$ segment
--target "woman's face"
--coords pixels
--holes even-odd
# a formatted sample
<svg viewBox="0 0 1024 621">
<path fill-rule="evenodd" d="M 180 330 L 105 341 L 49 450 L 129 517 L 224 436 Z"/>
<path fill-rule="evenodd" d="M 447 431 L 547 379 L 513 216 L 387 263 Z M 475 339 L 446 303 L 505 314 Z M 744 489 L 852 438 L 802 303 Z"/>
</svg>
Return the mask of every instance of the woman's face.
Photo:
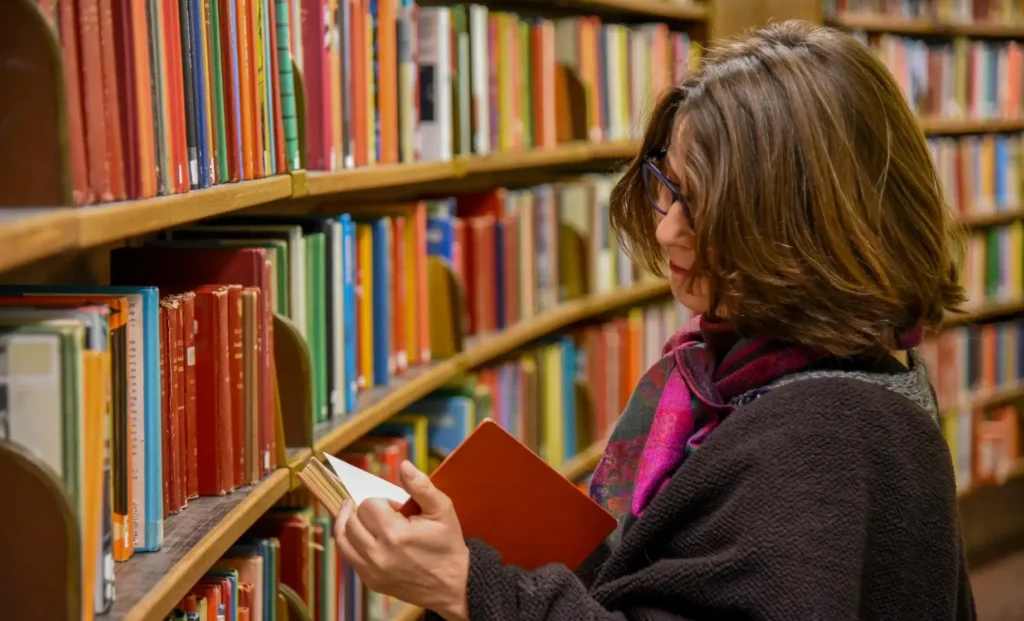
<svg viewBox="0 0 1024 621">
<path fill-rule="evenodd" d="M 695 314 L 708 312 L 710 304 L 710 292 L 707 276 L 700 276 L 693 280 L 692 290 L 687 288 L 691 268 L 695 260 L 695 236 L 684 215 L 684 206 L 678 202 L 673 202 L 672 194 L 665 185 L 655 180 L 659 184 L 658 193 L 659 206 L 668 215 L 658 215 L 658 225 L 656 231 L 657 242 L 665 249 L 670 285 L 674 298 Z M 683 196 L 689 196 L 682 165 L 686 154 L 684 141 L 682 148 L 669 149 L 662 171 L 669 180 L 678 186 Z"/>
</svg>

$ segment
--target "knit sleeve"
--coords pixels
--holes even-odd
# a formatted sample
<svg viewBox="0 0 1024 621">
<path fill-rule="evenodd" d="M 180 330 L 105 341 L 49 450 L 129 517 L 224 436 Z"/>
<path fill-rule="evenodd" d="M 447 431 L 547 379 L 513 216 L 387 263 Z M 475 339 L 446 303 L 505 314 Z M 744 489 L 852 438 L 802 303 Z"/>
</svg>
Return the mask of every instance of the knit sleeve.
<svg viewBox="0 0 1024 621">
<path fill-rule="evenodd" d="M 762 405 L 751 405 L 739 420 L 727 420 L 709 441 L 687 461 L 623 539 L 589 588 L 564 566 L 550 566 L 531 571 L 503 565 L 498 554 L 482 542 L 472 541 L 468 592 L 469 618 L 473 621 L 655 621 L 742 618 L 766 620 L 872 618 L 863 597 L 875 602 L 888 588 L 880 578 L 905 566 L 906 560 L 886 557 L 888 548 L 906 546 L 908 538 L 929 537 L 917 549 L 942 580 L 955 584 L 960 557 L 955 530 L 955 491 L 935 488 L 935 481 L 947 479 L 948 453 L 937 430 L 900 437 L 900 450 L 879 450 L 871 445 L 887 441 L 869 425 L 883 417 L 924 417 L 907 400 L 879 399 L 851 384 L 830 384 L 825 395 L 815 381 L 802 386 L 784 389 Z M 925 536 L 909 521 L 899 533 L 879 531 L 880 511 L 910 511 L 917 516 L 935 516 Z M 923 584 L 929 598 L 952 598 L 935 604 L 944 610 L 957 608 L 956 595 Z M 930 468 L 944 476 L 922 477 Z M 889 544 L 871 541 L 880 536 Z"/>
</svg>

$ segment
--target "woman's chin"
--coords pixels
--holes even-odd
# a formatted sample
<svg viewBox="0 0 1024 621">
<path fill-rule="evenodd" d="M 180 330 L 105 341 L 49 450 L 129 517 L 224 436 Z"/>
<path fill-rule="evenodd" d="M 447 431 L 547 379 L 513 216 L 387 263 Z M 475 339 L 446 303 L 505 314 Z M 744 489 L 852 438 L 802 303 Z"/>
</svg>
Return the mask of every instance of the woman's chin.
<svg viewBox="0 0 1024 621">
<path fill-rule="evenodd" d="M 671 291 L 674 299 L 695 315 L 707 312 L 709 305 L 709 301 L 703 296 L 699 295 L 695 292 L 691 292 L 687 290 L 685 283 L 672 279 L 671 286 Z"/>
</svg>

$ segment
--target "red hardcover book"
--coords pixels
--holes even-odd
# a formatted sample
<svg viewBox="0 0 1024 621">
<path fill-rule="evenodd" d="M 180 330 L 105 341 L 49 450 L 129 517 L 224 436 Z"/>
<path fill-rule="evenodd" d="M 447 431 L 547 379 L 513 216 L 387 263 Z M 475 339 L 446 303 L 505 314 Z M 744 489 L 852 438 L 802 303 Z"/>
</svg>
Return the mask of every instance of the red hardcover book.
<svg viewBox="0 0 1024 621">
<path fill-rule="evenodd" d="M 86 149 L 86 134 L 83 118 L 82 94 L 80 80 L 78 30 L 76 24 L 76 7 L 75 0 L 63 0 L 57 8 L 59 12 L 56 16 L 59 34 L 68 110 L 69 130 L 69 141 L 73 194 L 74 203 L 81 205 L 93 202 L 95 197 L 89 185 Z"/>
<path fill-rule="evenodd" d="M 225 286 L 200 286 L 196 290 L 196 317 L 198 328 L 196 335 L 197 414 L 198 486 L 200 495 L 218 495 L 232 490 L 233 473 L 232 468 L 233 454 L 230 383 L 228 359 L 228 291 Z"/>
<path fill-rule="evenodd" d="M 231 395 L 232 445 L 233 452 L 230 472 L 234 487 L 239 487 L 245 484 L 244 468 L 245 452 L 244 431 L 245 427 L 244 414 L 244 373 L 243 354 L 242 285 L 229 285 L 228 290 L 227 314 L 229 345 L 229 370 Z"/>
<path fill-rule="evenodd" d="M 224 88 L 225 126 L 226 132 L 228 163 L 228 173 L 229 181 L 233 182 L 240 181 L 242 174 L 238 146 L 241 140 L 241 129 L 235 118 L 234 112 L 239 94 L 232 88 Z M 219 25 L 222 55 L 220 59 L 223 76 L 233 76 L 237 70 L 237 64 L 235 55 L 236 49 L 231 46 L 231 6 L 232 0 L 216 0 L 218 3 L 220 19 Z"/>
<path fill-rule="evenodd" d="M 174 411 L 172 418 L 172 436 L 171 440 L 172 458 L 172 502 L 179 510 L 187 507 L 186 473 L 186 394 L 185 352 L 184 335 L 185 330 L 183 301 L 180 296 L 174 296 L 175 307 L 171 322 L 172 380 Z"/>
<path fill-rule="evenodd" d="M 165 433 L 169 426 L 170 398 L 171 391 L 169 373 L 171 366 L 167 361 L 169 348 L 168 339 L 169 309 L 165 300 L 161 300 L 159 310 L 159 332 L 161 404 L 161 426 L 164 431 L 161 435 L 161 446 L 162 468 L 164 475 L 162 479 L 163 511 L 164 518 L 171 514 L 170 481 L 166 473 L 170 472 L 170 452 L 169 442 L 170 434 Z"/>
<path fill-rule="evenodd" d="M 148 246 L 132 248 L 117 248 L 111 252 L 111 277 L 114 284 L 152 285 L 159 286 L 161 291 L 180 292 L 211 284 L 238 284 L 244 287 L 259 287 L 263 301 L 259 322 L 259 346 L 261 399 L 259 406 L 260 415 L 266 426 L 266 436 L 262 438 L 263 445 L 272 451 L 275 414 L 273 394 L 272 359 L 273 350 L 272 329 L 273 319 L 270 292 L 270 272 L 264 248 L 233 249 L 229 248 L 200 248 Z M 274 465 L 269 453 L 263 462 L 267 469 Z"/>
<path fill-rule="evenodd" d="M 89 183 L 96 200 L 103 202 L 112 200 L 109 154 L 107 144 L 106 117 L 104 108 L 102 55 L 101 48 L 99 5 L 98 0 L 78 0 L 78 33 L 79 37 L 81 80 L 83 103 Z"/>
<path fill-rule="evenodd" d="M 394 374 L 402 374 L 408 366 L 408 337 L 406 329 L 407 288 L 406 271 L 413 266 L 407 266 L 405 261 L 406 253 L 406 228 L 409 224 L 404 216 L 393 216 L 392 221 L 391 248 L 392 261 L 391 286 L 390 294 L 392 301 L 392 332 L 390 342 L 392 358 L 395 362 Z"/>
<path fill-rule="evenodd" d="M 267 289 L 260 290 L 258 302 L 268 320 L 265 334 L 258 332 L 257 347 L 261 355 L 265 357 L 268 366 L 258 380 L 262 403 L 267 405 L 260 409 L 260 444 L 262 451 L 261 475 L 277 467 L 276 458 L 276 370 L 273 366 L 275 353 L 274 344 L 273 298 L 269 292 L 269 285 L 272 281 L 274 267 L 270 261 L 264 261 L 264 282 L 269 284 Z"/>
<path fill-rule="evenodd" d="M 197 478 L 198 466 L 196 412 L 197 405 L 195 363 L 195 293 L 190 291 L 181 294 L 183 331 L 185 390 L 185 402 L 184 459 L 186 500 L 198 497 L 198 482 Z"/>
<path fill-rule="evenodd" d="M 112 4 L 112 0 L 99 0 L 99 20 L 103 99 L 104 103 L 107 154 L 110 170 L 111 191 L 114 200 L 124 200 L 127 196 L 125 180 L 125 166 L 124 162 L 126 153 L 123 148 L 121 123 L 125 122 L 121 115 L 121 105 L 119 95 L 119 78 L 116 57 L 116 39 Z"/>
</svg>

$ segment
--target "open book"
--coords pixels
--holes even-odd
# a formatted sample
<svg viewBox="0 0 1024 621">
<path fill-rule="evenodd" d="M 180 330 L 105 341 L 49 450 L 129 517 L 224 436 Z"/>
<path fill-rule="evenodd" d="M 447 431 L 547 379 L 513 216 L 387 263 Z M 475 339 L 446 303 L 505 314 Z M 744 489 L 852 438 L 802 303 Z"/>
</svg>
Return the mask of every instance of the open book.
<svg viewBox="0 0 1024 621">
<path fill-rule="evenodd" d="M 500 552 L 505 563 L 531 569 L 550 563 L 562 563 L 574 570 L 616 527 L 615 518 L 492 420 L 484 420 L 441 464 L 430 477 L 434 485 L 452 500 L 466 538 L 481 539 Z M 410 517 L 420 510 L 402 488 L 325 453 L 330 469 L 314 458 L 297 475 L 333 516 L 337 515 L 345 498 L 358 504 L 370 498 L 386 498 L 403 504 L 402 513 Z"/>
</svg>

